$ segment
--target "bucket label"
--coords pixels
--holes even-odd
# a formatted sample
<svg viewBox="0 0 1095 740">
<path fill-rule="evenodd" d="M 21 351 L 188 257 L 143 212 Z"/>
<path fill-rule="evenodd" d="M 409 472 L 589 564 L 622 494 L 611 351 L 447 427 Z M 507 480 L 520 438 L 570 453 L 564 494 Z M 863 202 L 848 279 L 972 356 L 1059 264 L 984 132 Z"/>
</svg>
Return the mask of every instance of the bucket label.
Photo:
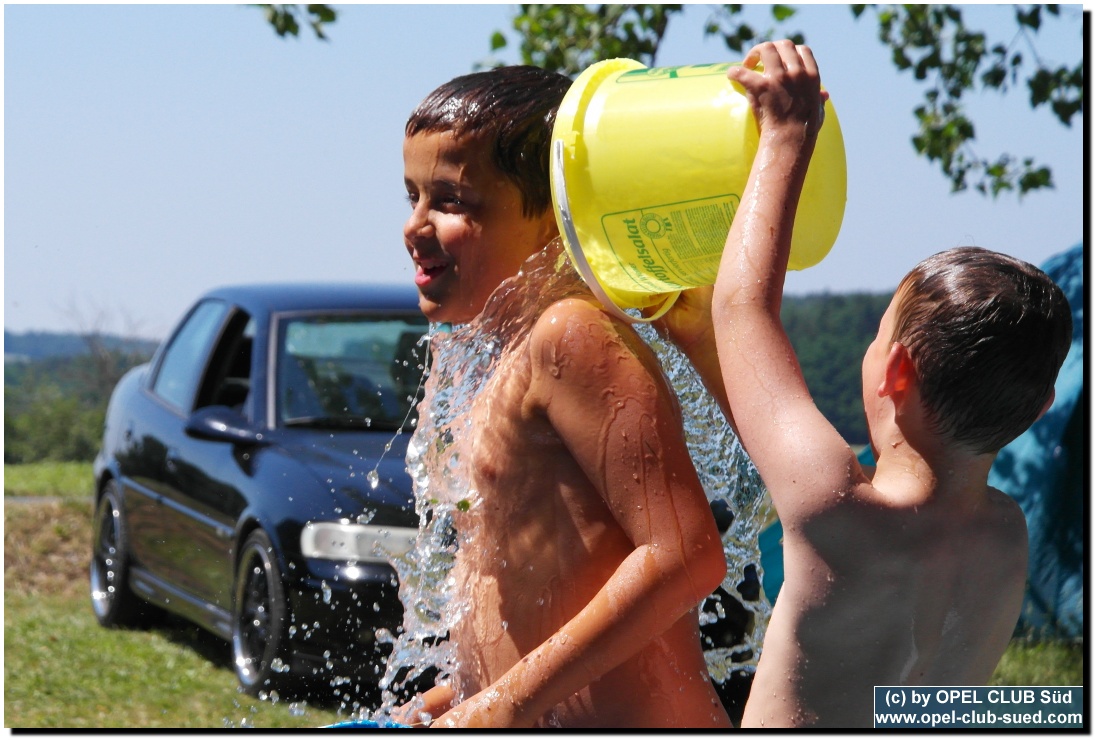
<svg viewBox="0 0 1095 740">
<path fill-rule="evenodd" d="M 700 199 L 645 207 L 603 215 L 601 220 L 608 247 L 602 259 L 611 260 L 612 266 L 603 273 L 593 265 L 599 276 L 620 290 L 660 293 L 714 283 L 726 237 L 740 200 L 736 193 Z M 618 276 L 620 284 L 609 276 Z M 596 262 L 590 254 L 591 263 Z"/>
<path fill-rule="evenodd" d="M 707 64 L 637 69 L 621 73 L 615 80 L 615 84 L 621 84 L 683 78 L 713 76 L 725 76 L 732 63 L 712 63 Z"/>
</svg>

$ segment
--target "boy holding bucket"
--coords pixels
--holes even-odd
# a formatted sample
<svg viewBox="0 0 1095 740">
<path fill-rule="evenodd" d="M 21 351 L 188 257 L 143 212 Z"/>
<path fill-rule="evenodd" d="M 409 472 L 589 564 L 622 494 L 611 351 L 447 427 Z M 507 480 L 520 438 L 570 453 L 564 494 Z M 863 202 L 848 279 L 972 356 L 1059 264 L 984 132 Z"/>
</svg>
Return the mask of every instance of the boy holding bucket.
<svg viewBox="0 0 1095 740">
<path fill-rule="evenodd" d="M 517 326 L 528 317 L 528 328 L 506 339 L 496 370 L 472 404 L 472 439 L 464 440 L 460 459 L 476 495 L 454 515 L 460 543 L 452 573 L 464 614 L 449 636 L 458 657 L 451 685 L 438 685 L 395 713 L 401 721 L 416 725 L 426 713 L 437 727 L 727 727 L 731 724 L 709 680 L 700 645 L 696 606 L 720 584 L 726 569 L 719 533 L 685 445 L 677 404 L 651 351 L 626 324 L 610 316 L 586 292 L 548 304 L 531 316 L 509 316 Z M 548 151 L 556 109 L 571 81 L 533 67 L 508 67 L 456 78 L 429 95 L 410 116 L 404 142 L 405 183 L 412 211 L 404 227 L 405 245 L 415 265 L 421 308 L 432 322 L 470 323 L 525 277 L 518 270 L 558 236 L 549 191 Z"/>
<path fill-rule="evenodd" d="M 1071 313 L 1063 293 L 1042 271 L 1021 261 L 978 248 L 953 249 L 923 260 L 901 283 L 863 360 L 863 398 L 876 468 L 861 468 L 854 453 L 813 404 L 780 320 L 779 308 L 797 200 L 821 121 L 818 70 L 809 49 L 781 42 L 758 45 L 728 77 L 746 89 L 760 126 L 760 145 L 740 207 L 728 236 L 713 294 L 696 290 L 662 325 L 693 361 L 736 426 L 771 495 L 784 529 L 785 581 L 774 608 L 742 726 L 871 727 L 874 685 L 984 685 L 1012 635 L 1022 602 L 1027 564 L 1026 525 L 1015 501 L 986 484 L 996 452 L 1032 424 L 1051 404 L 1055 377 L 1071 342 Z"/>
</svg>

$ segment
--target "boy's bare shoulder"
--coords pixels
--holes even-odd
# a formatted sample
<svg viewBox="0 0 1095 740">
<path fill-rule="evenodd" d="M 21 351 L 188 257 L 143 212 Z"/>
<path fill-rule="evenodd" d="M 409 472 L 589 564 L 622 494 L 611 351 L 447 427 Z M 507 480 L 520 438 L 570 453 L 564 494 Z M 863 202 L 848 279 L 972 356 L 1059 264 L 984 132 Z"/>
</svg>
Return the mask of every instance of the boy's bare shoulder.
<svg viewBox="0 0 1095 740">
<path fill-rule="evenodd" d="M 581 297 L 568 297 L 556 301 L 543 310 L 537 319 L 533 329 L 533 335 L 538 334 L 543 337 L 560 336 L 572 322 L 588 322 L 607 323 L 611 320 L 605 310 L 589 299 Z"/>
<path fill-rule="evenodd" d="M 555 302 L 543 311 L 531 329 L 528 349 L 532 370 L 533 397 L 544 402 L 565 386 L 572 393 L 584 388 L 585 401 L 592 403 L 596 399 L 603 399 L 606 387 L 633 388 L 657 376 L 657 362 L 650 350 L 625 323 L 610 315 L 594 301 L 578 297 L 570 297 Z"/>
<path fill-rule="evenodd" d="M 990 525 L 998 534 L 1005 544 L 1016 549 L 1020 547 L 1025 554 L 1027 544 L 1028 533 L 1025 515 L 1017 501 L 1005 493 L 989 486 L 986 492 L 986 498 L 989 503 L 988 512 L 990 519 Z"/>
<path fill-rule="evenodd" d="M 537 319 L 530 334 L 532 356 L 534 360 L 556 360 L 559 352 L 566 352 L 572 362 L 594 361 L 601 353 L 596 351 L 590 356 L 585 356 L 585 352 L 604 348 L 605 340 L 618 341 L 621 336 L 620 327 L 615 325 L 619 322 L 593 301 L 579 297 L 570 297 L 554 302 L 543 311 Z"/>
</svg>

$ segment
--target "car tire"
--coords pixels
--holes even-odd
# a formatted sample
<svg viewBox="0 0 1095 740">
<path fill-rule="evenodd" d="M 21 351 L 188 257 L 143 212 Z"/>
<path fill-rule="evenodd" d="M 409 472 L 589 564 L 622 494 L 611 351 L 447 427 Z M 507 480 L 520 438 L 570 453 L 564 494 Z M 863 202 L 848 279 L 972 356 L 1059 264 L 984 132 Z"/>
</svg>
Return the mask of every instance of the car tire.
<svg viewBox="0 0 1095 740">
<path fill-rule="evenodd" d="M 247 537 L 240 551 L 234 589 L 232 646 L 234 667 L 241 686 L 248 694 L 256 695 L 263 691 L 288 689 L 291 684 L 289 670 L 291 664 L 288 646 L 288 609 L 282 577 L 273 552 L 272 543 L 264 531 L 256 530 Z"/>
<path fill-rule="evenodd" d="M 125 520 L 120 491 L 116 482 L 111 481 L 106 484 L 96 506 L 93 527 L 92 553 L 90 567 L 90 593 L 93 610 L 98 621 L 104 627 L 145 627 L 153 622 L 158 610 L 152 605 L 142 600 L 134 593 L 129 584 L 130 555 L 128 531 Z"/>
</svg>

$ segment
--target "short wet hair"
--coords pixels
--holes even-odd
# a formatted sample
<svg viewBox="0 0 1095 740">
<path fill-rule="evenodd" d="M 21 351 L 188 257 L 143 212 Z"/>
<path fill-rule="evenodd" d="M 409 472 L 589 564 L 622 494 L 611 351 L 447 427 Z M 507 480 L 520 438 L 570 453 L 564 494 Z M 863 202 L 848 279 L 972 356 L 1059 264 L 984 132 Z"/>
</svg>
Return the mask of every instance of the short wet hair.
<svg viewBox="0 0 1095 740">
<path fill-rule="evenodd" d="M 1020 260 L 979 247 L 960 247 L 935 254 L 918 264 L 898 286 L 893 340 L 906 346 L 916 370 L 932 431 L 976 454 L 994 453 L 1025 431 L 1038 417 L 1053 389 L 1056 377 L 1072 342 L 1072 312 L 1063 291 L 1039 268 Z"/>
<path fill-rule="evenodd" d="M 456 77 L 433 91 L 412 112 L 406 124 L 405 136 L 410 137 L 419 133 L 451 132 L 458 137 L 482 137 L 491 148 L 491 158 L 496 167 L 519 188 L 522 199 L 522 210 L 526 217 L 538 216 L 551 207 L 549 171 L 551 135 L 559 105 L 572 82 L 568 77 L 530 65 L 512 65 Z"/>
</svg>

